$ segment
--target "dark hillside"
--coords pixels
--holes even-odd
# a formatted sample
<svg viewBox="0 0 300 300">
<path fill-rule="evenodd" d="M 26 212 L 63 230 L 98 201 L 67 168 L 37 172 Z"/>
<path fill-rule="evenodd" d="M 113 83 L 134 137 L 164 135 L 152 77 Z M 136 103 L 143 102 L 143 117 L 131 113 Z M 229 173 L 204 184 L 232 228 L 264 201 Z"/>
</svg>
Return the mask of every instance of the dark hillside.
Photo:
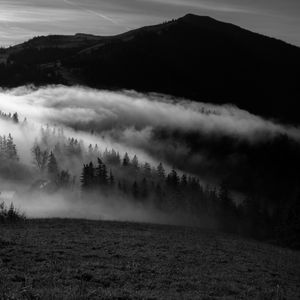
<svg viewBox="0 0 300 300">
<path fill-rule="evenodd" d="M 132 38 L 126 41 L 116 39 L 106 45 L 94 50 L 88 54 L 83 54 L 66 60 L 65 64 L 70 68 L 77 68 L 87 84 L 97 87 L 109 87 L 134 89 L 144 91 L 153 91 L 191 98 L 200 101 L 210 101 L 216 103 L 233 103 L 254 113 L 294 121 L 298 119 L 291 108 L 295 107 L 299 94 L 299 89 L 297 81 L 299 77 L 299 64 L 300 52 L 298 48 L 290 46 L 282 42 L 249 32 L 233 25 L 218 22 L 210 18 L 204 17 L 188 16 L 164 26 L 147 28 L 135 32 Z"/>
<path fill-rule="evenodd" d="M 220 103 L 233 103 L 253 113 L 280 119 L 284 121 L 298 123 L 297 106 L 300 94 L 298 80 L 300 73 L 300 49 L 284 42 L 251 32 L 234 25 L 217 21 L 209 17 L 188 15 L 177 20 L 154 26 L 145 27 L 112 37 L 99 37 L 88 35 L 38 37 L 21 45 L 6 50 L 0 56 L 0 61 L 8 62 L 0 68 L 0 85 L 5 86 L 15 86 L 26 83 L 45 84 L 50 83 L 81 84 L 93 87 L 113 89 L 134 89 L 140 91 L 151 91 L 186 97 L 198 101 Z"/>
</svg>

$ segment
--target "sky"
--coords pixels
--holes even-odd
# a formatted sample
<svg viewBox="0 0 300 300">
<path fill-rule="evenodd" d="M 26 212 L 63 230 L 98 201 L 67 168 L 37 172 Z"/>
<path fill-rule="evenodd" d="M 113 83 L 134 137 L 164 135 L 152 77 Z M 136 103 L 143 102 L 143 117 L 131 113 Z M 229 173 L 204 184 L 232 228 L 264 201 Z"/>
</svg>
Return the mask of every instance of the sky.
<svg viewBox="0 0 300 300">
<path fill-rule="evenodd" d="M 278 38 L 293 44 L 300 46 L 300 0 L 295 0 L 0 0 L 0 45 L 5 47 L 26 41 L 34 36 L 53 34 L 72 34 L 80 32 L 101 35 L 113 35 L 143 26 L 155 24 L 191 13 L 202 15 L 207 15 L 219 20 L 232 23 L 259 33 Z"/>
</svg>

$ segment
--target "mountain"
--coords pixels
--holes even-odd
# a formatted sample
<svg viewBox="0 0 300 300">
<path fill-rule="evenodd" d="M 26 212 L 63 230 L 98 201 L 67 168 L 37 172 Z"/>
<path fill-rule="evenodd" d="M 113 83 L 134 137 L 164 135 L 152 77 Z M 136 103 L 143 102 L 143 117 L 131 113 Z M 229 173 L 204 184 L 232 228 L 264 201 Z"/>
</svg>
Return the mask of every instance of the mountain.
<svg viewBox="0 0 300 300">
<path fill-rule="evenodd" d="M 225 103 L 232 103 L 253 113 L 291 123 L 300 123 L 296 108 L 300 97 L 300 86 L 297 81 L 300 76 L 300 48 L 241 28 L 231 24 L 220 22 L 211 18 L 189 14 L 179 19 L 153 26 L 148 26 L 119 35 L 106 37 L 83 34 L 72 36 L 58 36 L 36 37 L 23 44 L 0 50 L 0 86 L 10 87 L 31 83 L 39 85 L 51 83 L 80 84 L 98 88 L 117 89 L 132 89 L 145 92 L 160 92 L 204 102 Z"/>
</svg>

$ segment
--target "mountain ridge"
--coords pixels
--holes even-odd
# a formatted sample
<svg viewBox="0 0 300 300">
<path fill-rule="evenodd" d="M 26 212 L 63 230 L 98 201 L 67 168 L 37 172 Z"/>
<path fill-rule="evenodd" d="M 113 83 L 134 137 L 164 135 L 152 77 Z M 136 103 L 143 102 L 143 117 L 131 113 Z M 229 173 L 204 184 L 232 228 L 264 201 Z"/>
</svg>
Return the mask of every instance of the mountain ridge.
<svg viewBox="0 0 300 300">
<path fill-rule="evenodd" d="M 33 38 L 26 42 L 7 49 L 2 49 L 0 55 L 0 86 L 9 87 L 32 83 L 38 85 L 57 83 L 71 85 L 80 84 L 95 88 L 116 89 L 133 89 L 143 92 L 159 92 L 203 102 L 212 102 L 217 104 L 232 103 L 255 114 L 273 118 L 291 123 L 298 123 L 298 117 L 294 110 L 300 97 L 300 89 L 296 81 L 300 74 L 300 48 L 282 41 L 249 31 L 233 24 L 218 21 L 208 16 L 200 16 L 188 14 L 181 18 L 156 25 L 147 26 L 113 36 L 101 36 L 79 33 L 72 35 L 53 35 Z"/>
</svg>

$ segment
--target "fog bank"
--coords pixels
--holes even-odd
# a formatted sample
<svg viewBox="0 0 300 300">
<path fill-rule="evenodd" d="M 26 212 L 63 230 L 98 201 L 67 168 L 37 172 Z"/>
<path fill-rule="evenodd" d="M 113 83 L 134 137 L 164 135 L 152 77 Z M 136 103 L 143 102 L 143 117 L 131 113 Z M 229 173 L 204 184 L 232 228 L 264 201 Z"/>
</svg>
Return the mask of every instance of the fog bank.
<svg viewBox="0 0 300 300">
<path fill-rule="evenodd" d="M 76 138 L 85 149 L 91 144 L 98 146 L 100 151 L 113 148 L 120 152 L 121 156 L 127 151 L 132 159 L 135 154 L 139 157 L 140 163 L 148 161 L 153 169 L 159 162 L 163 163 L 167 171 L 174 167 L 180 174 L 197 175 L 203 184 L 218 184 L 225 179 L 231 179 L 233 189 L 242 194 L 247 187 L 244 182 L 251 183 L 260 191 L 268 189 L 268 183 L 276 184 L 278 175 L 269 167 L 274 161 L 273 157 L 262 157 L 261 153 L 265 153 L 264 149 L 276 149 L 283 143 L 282 161 L 288 157 L 297 165 L 298 157 L 294 147 L 299 147 L 300 129 L 295 127 L 283 125 L 251 114 L 232 105 L 218 105 L 199 103 L 158 94 L 143 94 L 132 91 L 104 91 L 81 87 L 51 86 L 39 88 L 25 86 L 9 90 L 0 90 L 0 111 L 7 113 L 19 113 L 19 125 L 0 118 L 0 137 L 11 133 L 14 138 L 20 159 L 19 174 L 12 180 L 4 175 L 0 176 L 0 191 L 17 191 L 13 201 L 30 217 L 63 217 L 152 222 L 160 223 L 185 224 L 195 223 L 208 227 L 214 226 L 213 218 L 204 217 L 196 222 L 183 215 L 168 215 L 150 207 L 135 204 L 116 195 L 112 197 L 101 197 L 96 201 L 80 197 L 80 173 L 84 164 L 90 162 L 73 158 L 66 161 L 59 161 L 61 167 L 70 171 L 76 178 L 77 188 L 71 193 L 42 194 L 28 193 L 31 184 L 38 179 L 43 179 L 34 168 L 31 148 L 34 143 L 41 138 L 41 127 L 48 125 L 51 131 L 62 129 L 66 137 Z M 262 180 L 256 185 L 256 178 L 251 178 L 253 168 Z M 282 168 L 288 168 L 288 164 L 279 165 L 281 174 L 285 173 Z M 54 149 L 56 138 L 50 146 Z M 276 150 L 272 155 L 278 157 Z M 257 163 L 258 167 L 254 166 L 253 162 Z M 287 185 L 290 180 L 286 178 Z"/>
</svg>

